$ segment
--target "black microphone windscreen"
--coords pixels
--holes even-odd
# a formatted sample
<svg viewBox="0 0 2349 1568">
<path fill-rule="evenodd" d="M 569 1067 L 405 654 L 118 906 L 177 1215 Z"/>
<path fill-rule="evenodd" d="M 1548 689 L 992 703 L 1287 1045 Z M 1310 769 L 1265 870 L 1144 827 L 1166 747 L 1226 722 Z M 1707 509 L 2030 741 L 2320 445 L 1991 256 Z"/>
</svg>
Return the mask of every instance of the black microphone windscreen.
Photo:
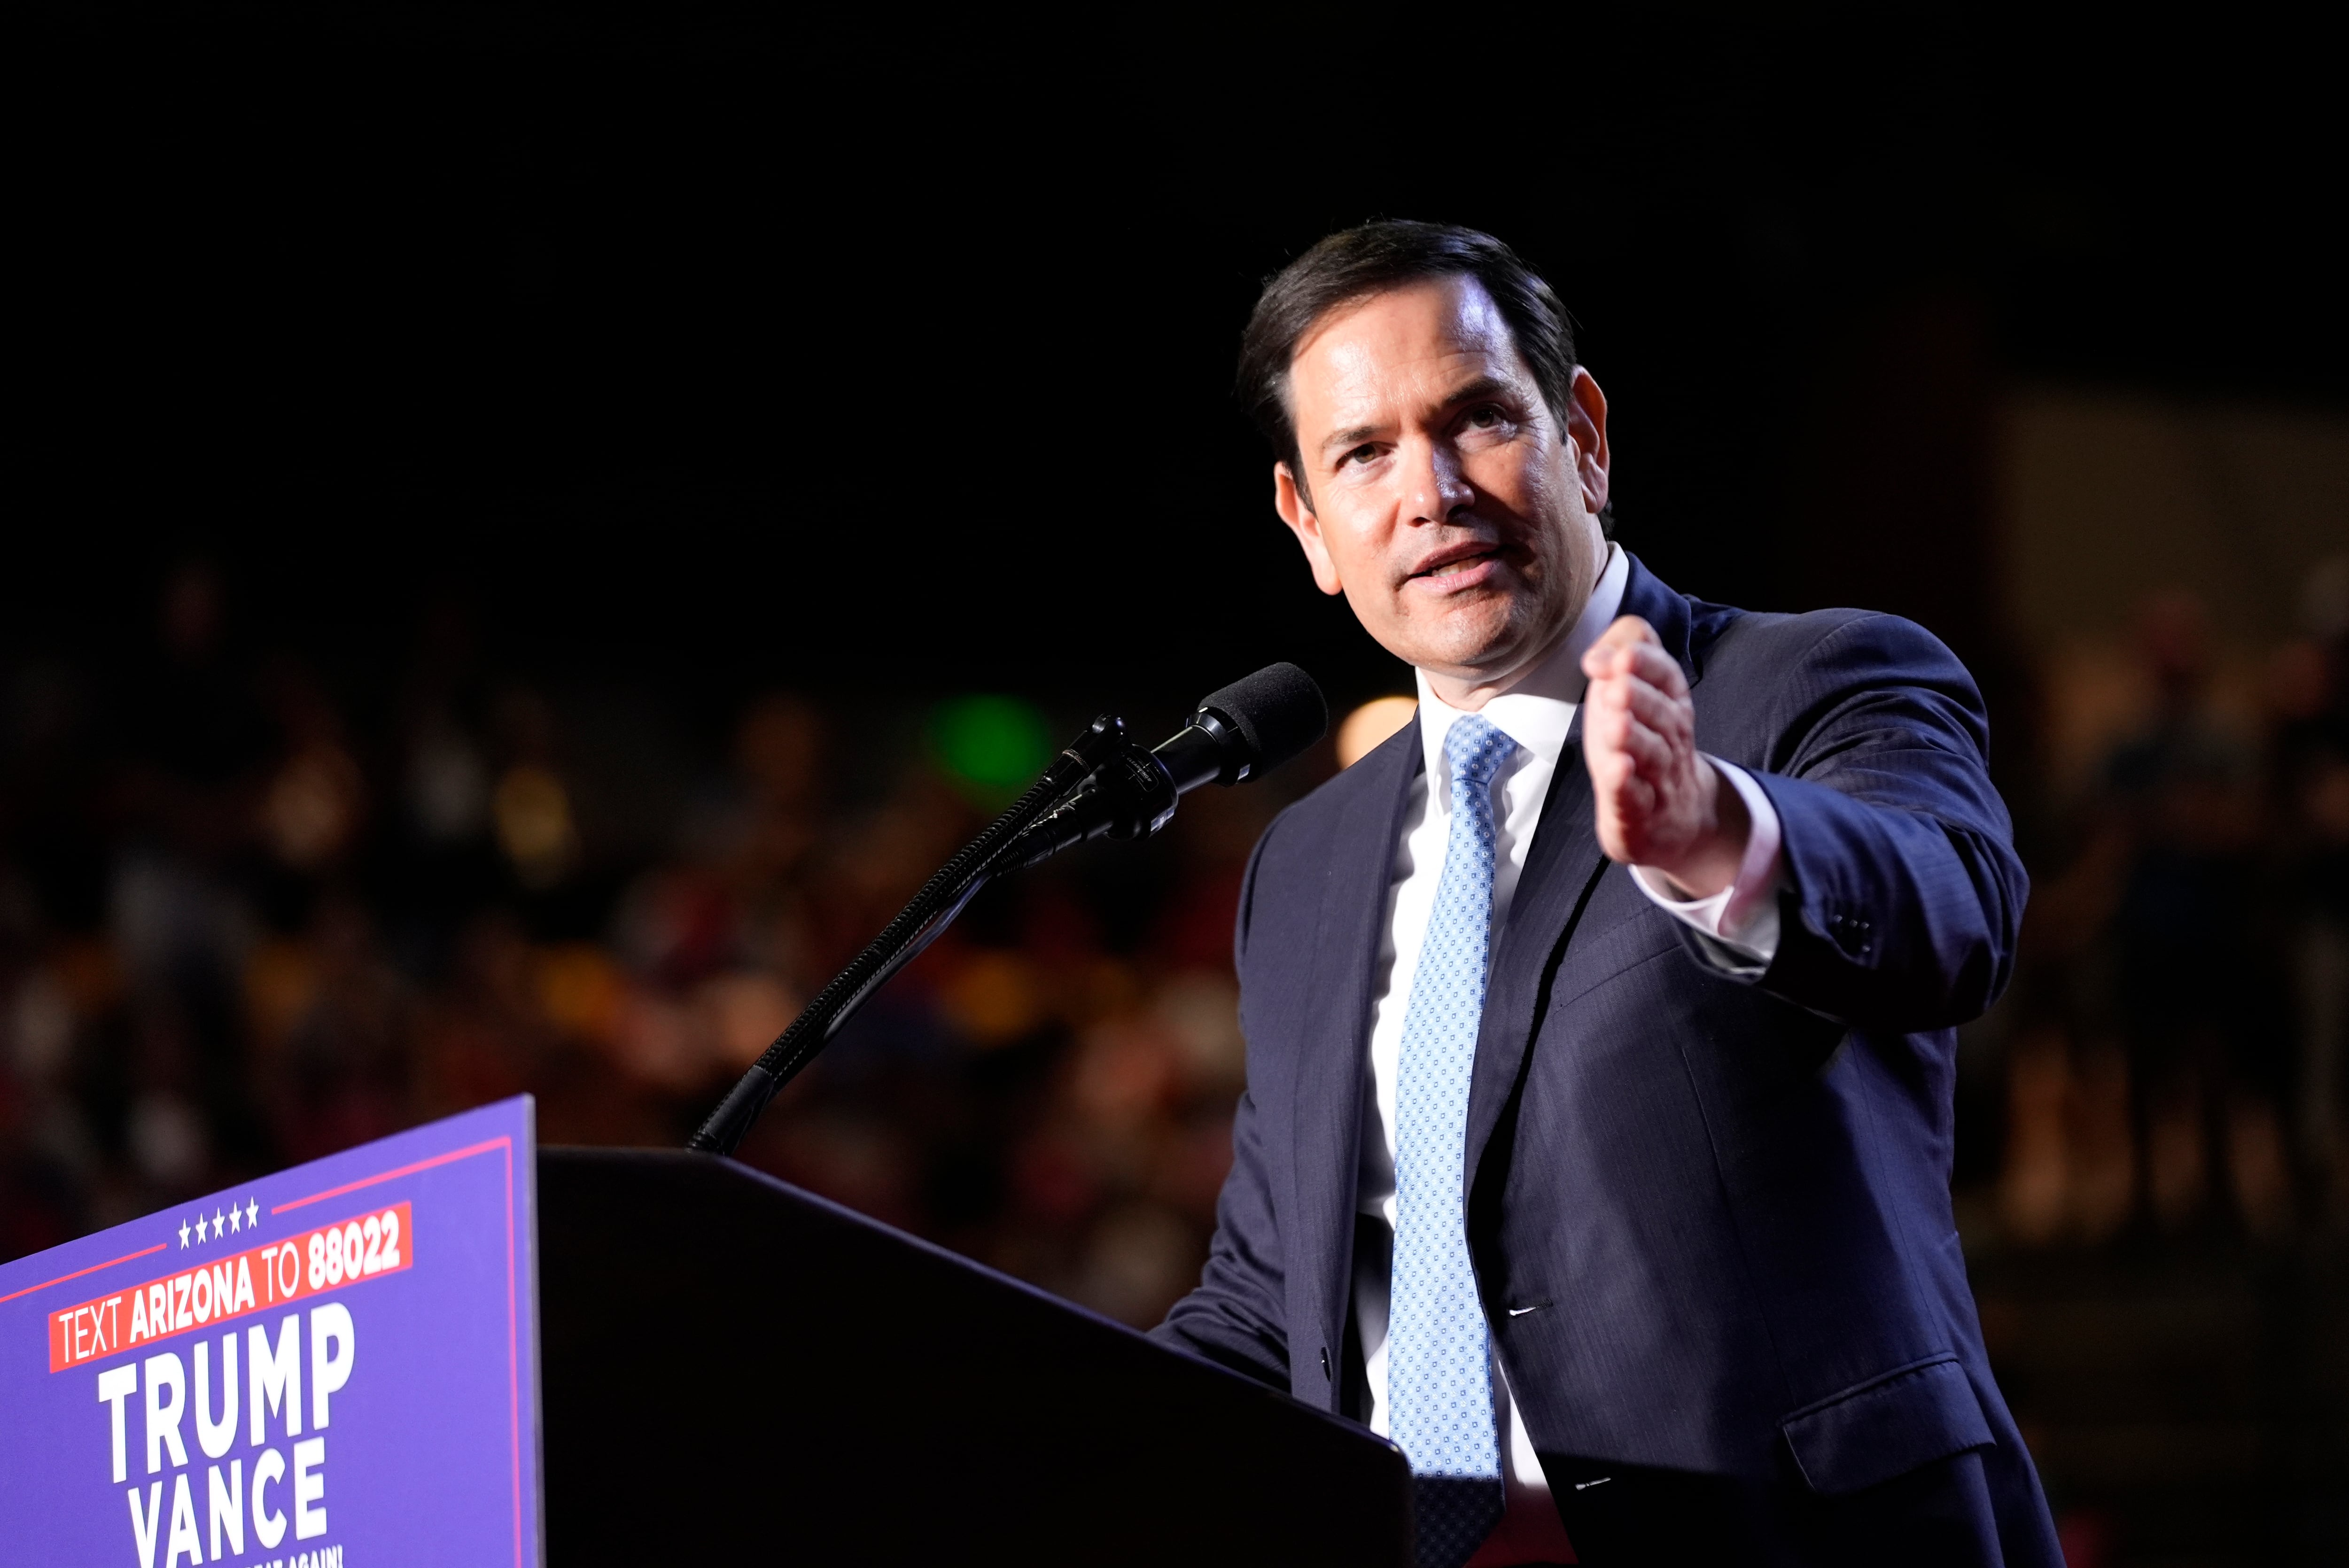
<svg viewBox="0 0 2349 1568">
<path fill-rule="evenodd" d="M 1319 740 L 1328 729 L 1328 707 L 1322 692 L 1311 676 L 1292 663 L 1276 663 L 1206 696 L 1197 707 L 1216 713 L 1235 727 L 1257 754 L 1251 775 L 1259 776 L 1292 758 Z"/>
</svg>

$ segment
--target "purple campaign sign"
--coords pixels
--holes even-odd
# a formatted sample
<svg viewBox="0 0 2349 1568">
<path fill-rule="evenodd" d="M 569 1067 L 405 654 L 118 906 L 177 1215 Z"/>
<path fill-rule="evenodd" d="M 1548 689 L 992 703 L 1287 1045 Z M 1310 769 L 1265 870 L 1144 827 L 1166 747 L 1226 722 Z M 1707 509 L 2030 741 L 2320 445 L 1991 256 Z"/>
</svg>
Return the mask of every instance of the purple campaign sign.
<svg viewBox="0 0 2349 1568">
<path fill-rule="evenodd" d="M 522 1097 L 245 1184 L 0 1267 L 0 1554 L 9 1563 L 158 1568 L 224 1563 L 257 1568 L 367 1568 L 396 1563 L 538 1565 L 541 1560 L 532 1101 Z"/>
</svg>

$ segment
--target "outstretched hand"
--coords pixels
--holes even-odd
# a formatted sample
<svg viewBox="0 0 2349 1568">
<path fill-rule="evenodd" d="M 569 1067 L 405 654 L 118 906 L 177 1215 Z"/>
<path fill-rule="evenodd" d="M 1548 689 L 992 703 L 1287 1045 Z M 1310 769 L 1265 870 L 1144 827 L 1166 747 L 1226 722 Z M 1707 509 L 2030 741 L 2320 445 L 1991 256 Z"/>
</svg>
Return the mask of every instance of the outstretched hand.
<svg viewBox="0 0 2349 1568">
<path fill-rule="evenodd" d="M 1602 848 L 1616 861 L 1661 872 L 1683 897 L 1706 898 L 1733 884 L 1751 825 L 1743 799 L 1694 746 L 1694 709 L 1683 674 L 1644 618 L 1628 615 L 1617 619 L 1582 658 L 1588 682 L 1582 726 L 1585 756 L 1594 791 L 1598 830 Z"/>
</svg>

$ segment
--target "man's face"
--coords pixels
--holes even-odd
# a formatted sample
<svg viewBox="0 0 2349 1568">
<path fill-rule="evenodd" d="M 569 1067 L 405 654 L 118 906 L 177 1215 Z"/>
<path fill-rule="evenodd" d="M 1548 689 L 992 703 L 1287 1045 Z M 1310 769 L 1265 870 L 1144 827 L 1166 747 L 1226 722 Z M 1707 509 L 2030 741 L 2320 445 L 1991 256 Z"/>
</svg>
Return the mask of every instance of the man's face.
<svg viewBox="0 0 2349 1568">
<path fill-rule="evenodd" d="M 1394 655 L 1428 672 L 1445 699 L 1477 707 L 1542 655 L 1581 611 L 1606 556 L 1595 514 L 1607 497 L 1606 403 L 1594 380 L 1577 369 L 1571 414 L 1564 428 L 1547 407 L 1497 308 L 1473 277 L 1432 280 L 1369 297 L 1331 313 L 1299 345 L 1289 372 L 1289 401 L 1303 474 L 1276 466 L 1277 507 L 1301 543 L 1323 592 L 1343 594 L 1368 632 Z"/>
</svg>

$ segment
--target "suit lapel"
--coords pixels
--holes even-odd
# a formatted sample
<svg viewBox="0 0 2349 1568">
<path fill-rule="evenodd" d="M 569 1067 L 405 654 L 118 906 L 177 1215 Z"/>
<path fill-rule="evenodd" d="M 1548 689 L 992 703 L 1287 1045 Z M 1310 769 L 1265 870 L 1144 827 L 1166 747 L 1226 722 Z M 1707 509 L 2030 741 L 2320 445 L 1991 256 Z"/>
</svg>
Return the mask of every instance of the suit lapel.
<svg viewBox="0 0 2349 1568">
<path fill-rule="evenodd" d="M 1567 941 L 1586 892 L 1607 862 L 1597 838 L 1592 789 L 1581 749 L 1582 716 L 1578 709 L 1566 740 L 1490 972 L 1473 1071 L 1463 1180 L 1473 1189 L 1484 1153 L 1517 1082 L 1538 1028 L 1542 981 Z M 1647 618 L 1693 686 L 1698 675 L 1690 658 L 1691 619 L 1687 601 L 1662 584 L 1633 557 L 1619 614 Z"/>
<path fill-rule="evenodd" d="M 1364 1083 L 1367 1078 L 1371 981 L 1381 941 L 1403 810 L 1423 756 L 1416 718 L 1354 767 L 1365 774 L 1332 838 L 1309 981 L 1308 1007 L 1292 1089 L 1296 1226 L 1290 1264 L 1317 1284 L 1326 1344 L 1336 1357 L 1349 1291 Z M 1312 1346 L 1292 1329 L 1291 1356 L 1314 1354 Z"/>
</svg>

